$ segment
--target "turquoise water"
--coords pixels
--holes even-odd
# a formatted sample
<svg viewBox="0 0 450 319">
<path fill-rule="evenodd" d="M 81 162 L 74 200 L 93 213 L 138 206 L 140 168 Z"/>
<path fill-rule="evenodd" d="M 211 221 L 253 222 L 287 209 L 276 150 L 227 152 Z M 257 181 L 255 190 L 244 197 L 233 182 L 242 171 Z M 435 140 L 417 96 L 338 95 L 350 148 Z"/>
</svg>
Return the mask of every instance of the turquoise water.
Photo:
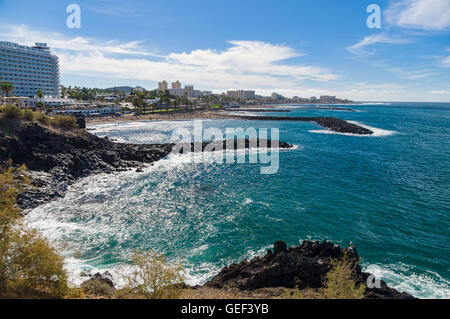
<svg viewBox="0 0 450 319">
<path fill-rule="evenodd" d="M 424 298 L 450 298 L 450 104 L 394 104 L 350 106 L 357 112 L 325 110 L 303 110 L 292 107 L 292 113 L 276 113 L 281 116 L 334 116 L 372 127 L 376 133 L 373 137 L 349 136 L 327 132 L 313 123 L 218 120 L 203 121 L 203 127 L 263 127 L 280 129 L 280 139 L 296 145 L 296 149 L 280 152 L 280 168 L 276 175 L 260 175 L 261 164 L 191 163 L 187 156 L 171 156 L 140 174 L 132 172 L 88 177 L 71 187 L 66 197 L 35 209 L 26 218 L 29 224 L 39 228 L 55 243 L 68 243 L 67 264 L 73 281 L 78 281 L 80 269 L 104 270 L 126 265 L 133 249 L 155 249 L 172 259 L 182 261 L 187 271 L 189 283 L 203 283 L 227 264 L 262 254 L 277 240 L 284 240 L 290 245 L 296 245 L 304 239 L 327 240 L 346 246 L 353 242 L 363 259 L 363 267 L 396 288 Z M 193 128 L 189 121 L 113 124 L 94 125 L 95 134 L 133 143 L 167 142 L 174 128 Z"/>
</svg>

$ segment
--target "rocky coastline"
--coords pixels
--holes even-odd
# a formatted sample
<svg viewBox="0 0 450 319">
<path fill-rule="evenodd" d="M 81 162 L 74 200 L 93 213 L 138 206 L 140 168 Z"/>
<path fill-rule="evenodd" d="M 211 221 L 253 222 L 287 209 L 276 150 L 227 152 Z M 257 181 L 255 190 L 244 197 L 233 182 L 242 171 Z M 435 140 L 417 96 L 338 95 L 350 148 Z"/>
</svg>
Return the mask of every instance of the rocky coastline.
<svg viewBox="0 0 450 319">
<path fill-rule="evenodd" d="M 63 196 L 68 186 L 80 179 L 93 174 L 118 172 L 132 170 L 141 172 L 142 168 L 166 157 L 175 151 L 175 144 L 155 144 L 145 145 L 116 143 L 106 138 L 100 138 L 84 130 L 72 130 L 64 132 L 58 132 L 36 123 L 25 123 L 11 136 L 0 133 L 0 162 L 6 163 L 10 159 L 14 165 L 26 164 L 32 182 L 18 198 L 19 205 L 25 210 L 34 208 L 56 198 Z M 207 142 L 195 144 L 184 145 L 184 151 L 189 151 L 195 152 L 222 148 L 247 149 L 255 146 L 262 147 L 271 147 L 272 142 L 268 140 L 236 140 L 231 144 L 224 141 Z M 278 148 L 292 148 L 293 146 L 284 142 L 279 142 Z"/>
<path fill-rule="evenodd" d="M 337 245 L 326 241 L 322 242 L 305 240 L 301 245 L 288 248 L 285 242 L 277 241 L 274 245 L 272 250 L 268 250 L 264 257 L 256 257 L 250 261 L 245 260 L 238 264 L 232 264 L 222 269 L 215 277 L 205 284 L 205 286 L 221 289 L 236 289 L 242 291 L 252 291 L 265 288 L 283 288 L 314 289 L 323 288 L 323 278 L 330 269 L 330 260 L 335 259 L 341 259 L 345 256 L 358 265 L 353 272 L 357 284 L 365 284 L 369 281 L 374 283 L 372 288 L 368 287 L 365 292 L 365 298 L 370 299 L 414 299 L 415 297 L 388 287 L 384 281 L 380 280 L 375 284 L 376 278 L 369 273 L 363 272 L 359 264 L 360 258 L 354 245 L 343 249 Z"/>
<path fill-rule="evenodd" d="M 58 197 L 62 197 L 69 185 L 84 177 L 94 174 L 119 172 L 129 170 L 141 171 L 143 167 L 166 157 L 174 151 L 175 144 L 161 144 L 143 145 L 116 143 L 106 138 L 100 138 L 84 130 L 56 131 L 36 123 L 24 123 L 12 134 L 0 133 L 0 163 L 5 166 L 10 159 L 13 164 L 26 164 L 32 183 L 18 198 L 19 205 L 26 211 Z M 330 259 L 340 258 L 345 254 L 359 262 L 359 257 L 354 247 L 343 249 L 334 244 L 305 241 L 300 246 L 288 248 L 284 242 L 275 242 L 273 250 L 269 250 L 265 256 L 255 258 L 250 261 L 245 260 L 238 264 L 229 265 L 203 286 L 191 287 L 194 291 L 205 289 L 234 290 L 247 297 L 262 289 L 278 288 L 278 292 L 286 288 L 321 288 L 324 275 L 330 270 Z M 222 141 L 212 143 L 190 144 L 183 146 L 195 152 L 220 148 L 247 149 L 256 145 L 260 147 L 271 147 L 273 142 L 269 140 L 252 140 L 248 140 Z M 366 298 L 385 299 L 406 299 L 415 297 L 388 287 L 382 280 L 380 286 L 366 289 Z M 105 282 L 114 289 L 114 283 L 110 274 L 87 274 L 88 281 L 97 280 Z M 365 283 L 371 275 L 363 272 L 358 265 L 355 275 L 358 283 Z M 284 142 L 278 142 L 277 147 L 286 149 L 294 147 Z M 273 292 L 269 295 L 264 291 L 257 296 L 273 297 Z"/>
<path fill-rule="evenodd" d="M 249 261 L 245 260 L 226 266 L 214 277 L 203 285 L 193 286 L 181 285 L 190 292 L 186 298 L 193 296 L 197 298 L 217 299 L 226 298 L 264 299 L 277 298 L 288 298 L 290 292 L 301 290 L 317 290 L 325 288 L 323 279 L 331 268 L 330 264 L 331 260 L 342 259 L 345 255 L 348 260 L 356 265 L 353 275 L 356 285 L 365 284 L 364 299 L 418 299 L 410 294 L 391 288 L 382 280 L 378 280 L 371 274 L 362 271 L 359 264 L 360 258 L 354 246 L 343 248 L 335 244 L 325 241 L 321 242 L 305 240 L 298 246 L 288 248 L 285 242 L 277 241 L 272 248 L 263 257 L 256 257 Z M 107 284 L 109 289 L 116 290 L 114 277 L 107 271 L 102 274 L 98 273 L 83 272 L 80 274 L 85 280 L 81 286 Z"/>
<path fill-rule="evenodd" d="M 354 134 L 359 135 L 372 135 L 374 132 L 366 128 L 360 126 L 338 118 L 332 117 L 288 117 L 266 116 L 248 116 L 230 115 L 227 117 L 238 119 L 246 120 L 269 121 L 287 121 L 314 122 L 323 127 L 332 131 L 340 133 Z"/>
</svg>

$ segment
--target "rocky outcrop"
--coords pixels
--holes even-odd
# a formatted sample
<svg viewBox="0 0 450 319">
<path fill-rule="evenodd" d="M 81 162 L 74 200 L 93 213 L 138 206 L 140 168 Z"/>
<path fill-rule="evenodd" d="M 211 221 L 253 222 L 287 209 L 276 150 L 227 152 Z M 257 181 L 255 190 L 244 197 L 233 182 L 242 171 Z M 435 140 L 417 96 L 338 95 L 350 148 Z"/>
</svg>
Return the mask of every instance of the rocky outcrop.
<svg viewBox="0 0 450 319">
<path fill-rule="evenodd" d="M 85 277 L 89 278 L 88 280 L 84 281 L 82 285 L 81 286 L 85 285 L 88 283 L 103 283 L 114 289 L 115 289 L 115 286 L 113 280 L 113 276 L 107 271 L 102 274 L 98 272 L 94 274 L 93 274 L 89 271 L 84 271 L 81 273 L 81 277 Z"/>
<path fill-rule="evenodd" d="M 134 169 L 141 172 L 144 165 L 152 163 L 166 157 L 174 150 L 175 144 L 162 144 L 142 145 L 115 143 L 105 138 L 100 138 L 83 130 L 73 130 L 65 132 L 54 131 L 35 123 L 25 123 L 12 134 L 8 135 L 0 133 L 0 163 L 11 159 L 14 164 L 25 164 L 30 172 L 31 186 L 19 196 L 18 203 L 23 208 L 33 208 L 54 198 L 63 196 L 68 186 L 79 179 L 93 174 L 118 172 Z M 242 140 L 229 143 L 222 141 L 217 141 L 212 145 L 208 142 L 196 144 L 192 143 L 176 151 L 202 151 L 232 148 L 235 149 L 252 147 L 256 145 L 260 147 L 271 147 L 272 142 L 264 140 Z M 292 148 L 291 144 L 280 142 L 279 148 Z"/>
<path fill-rule="evenodd" d="M 330 259 L 339 259 L 346 255 L 350 260 L 354 260 L 355 264 L 359 262 L 359 255 L 353 246 L 343 249 L 337 245 L 327 242 L 318 242 L 304 241 L 300 246 L 288 248 L 284 242 L 279 241 L 275 243 L 273 251 L 269 250 L 265 256 L 257 257 L 250 261 L 245 260 L 239 264 L 233 264 L 221 270 L 219 274 L 206 284 L 207 287 L 246 290 L 254 290 L 262 288 L 280 287 L 291 288 L 323 288 L 323 278 L 330 269 Z M 385 282 L 381 281 L 378 288 L 366 289 L 366 298 L 379 299 L 406 299 L 415 297 L 388 287 Z M 371 274 L 362 272 L 359 265 L 355 267 L 354 274 L 357 284 L 366 283 Z"/>
<path fill-rule="evenodd" d="M 350 122 L 340 119 L 332 117 L 291 117 L 261 116 L 239 116 L 228 116 L 232 118 L 247 120 L 268 121 L 295 121 L 310 122 L 314 122 L 323 127 L 335 132 L 341 133 L 345 133 L 361 135 L 371 135 L 374 133 L 370 130 Z"/>
</svg>

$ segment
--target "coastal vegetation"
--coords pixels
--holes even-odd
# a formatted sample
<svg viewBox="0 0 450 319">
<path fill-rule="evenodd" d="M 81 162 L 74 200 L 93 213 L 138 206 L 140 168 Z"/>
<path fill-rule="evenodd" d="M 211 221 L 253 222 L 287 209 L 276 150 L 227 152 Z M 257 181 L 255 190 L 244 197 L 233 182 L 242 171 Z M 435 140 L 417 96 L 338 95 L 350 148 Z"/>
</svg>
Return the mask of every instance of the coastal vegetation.
<svg viewBox="0 0 450 319">
<path fill-rule="evenodd" d="M 17 195 L 28 182 L 25 166 L 14 167 L 10 162 L 9 167 L 1 169 L 0 178 L 0 297 L 39 298 L 55 298 L 62 297 L 67 294 L 67 275 L 63 267 L 63 259 L 51 245 L 37 231 L 27 228 L 21 221 L 19 214 L 19 209 L 16 204 Z"/>
<path fill-rule="evenodd" d="M 358 277 L 355 275 L 358 264 L 355 260 L 350 258 L 346 254 L 342 259 L 332 259 L 330 262 L 330 269 L 324 277 L 323 282 L 323 288 L 315 289 L 305 288 L 307 289 L 298 289 L 291 291 L 285 291 L 282 296 L 287 299 L 363 299 L 367 288 L 365 284 L 362 283 L 358 284 Z"/>
<path fill-rule="evenodd" d="M 123 277 L 126 283 L 125 287 L 118 291 L 117 297 L 124 298 L 164 299 L 175 299 L 179 298 L 183 290 L 184 276 L 182 265 L 176 263 L 170 264 L 167 261 L 165 256 L 161 255 L 154 251 L 135 251 L 131 260 L 134 267 L 130 273 L 123 271 Z"/>
<path fill-rule="evenodd" d="M 92 297 L 123 298 L 173 299 L 180 296 L 182 289 L 180 285 L 184 280 L 182 268 L 179 264 L 169 265 L 166 261 L 165 257 L 154 252 L 136 252 L 131 261 L 137 267 L 131 272 L 123 275 L 127 285 L 122 289 L 116 291 L 111 284 L 107 283 L 103 280 L 91 280 L 86 282 L 79 288 L 69 288 L 67 284 L 67 274 L 63 267 L 64 260 L 59 253 L 38 231 L 27 228 L 22 222 L 19 214 L 21 209 L 16 205 L 17 196 L 29 182 L 25 165 L 14 167 L 10 161 L 9 166 L 1 169 L 0 178 L 0 298 L 88 298 Z"/>
<path fill-rule="evenodd" d="M 207 297 L 231 295 L 243 296 L 244 292 L 262 289 L 278 289 L 300 287 L 304 293 L 310 286 L 319 293 L 315 298 L 359 298 L 363 292 L 363 283 L 370 274 L 363 273 L 357 263 L 359 257 L 353 247 L 343 249 L 333 243 L 304 241 L 301 246 L 288 248 L 284 242 L 278 241 L 266 255 L 226 267 L 210 281 L 200 288 L 185 286 L 181 265 L 169 263 L 164 256 L 152 251 L 135 253 L 132 259 L 131 272 L 123 272 L 121 277 L 113 278 L 126 284 L 119 289 L 115 288 L 111 277 L 100 274 L 93 275 L 78 288 L 68 288 L 67 274 L 63 267 L 64 261 L 55 248 L 36 231 L 28 229 L 22 222 L 19 215 L 21 208 L 32 208 L 65 194 L 59 190 L 60 183 L 70 183 L 84 177 L 102 172 L 109 173 L 141 168 L 144 163 L 153 163 L 167 156 L 172 150 L 172 144 L 145 145 L 119 144 L 81 130 L 68 130 L 54 129 L 55 119 L 40 112 L 33 112 L 6 105 L 0 111 L 0 123 L 15 123 L 17 129 L 11 135 L 0 127 L 0 159 L 2 163 L 0 173 L 0 297 L 57 298 L 180 298 L 199 295 L 205 291 L 212 292 Z M 365 290 L 365 298 L 368 291 L 375 298 L 406 298 L 411 296 L 397 292 L 383 284 L 383 288 L 375 291 Z M 273 298 L 282 295 L 266 294 L 260 297 Z M 340 263 L 347 252 L 348 262 Z M 38 180 L 33 177 L 36 172 L 42 173 Z M 282 141 L 279 146 L 293 147 Z M 23 166 L 16 166 L 23 163 L 27 164 L 29 171 Z"/>
<path fill-rule="evenodd" d="M 56 115 L 52 117 L 45 114 L 45 113 L 38 111 L 33 111 L 28 108 L 23 109 L 14 105 L 9 104 L 0 107 L 0 131 L 1 129 L 5 130 L 12 129 L 16 121 L 22 120 L 27 122 L 31 122 L 36 121 L 42 124 L 52 126 L 56 128 L 67 129 L 74 129 L 78 127 L 78 125 L 75 117 L 66 115 Z"/>
<path fill-rule="evenodd" d="M 7 98 L 12 91 L 13 91 L 14 87 L 11 83 L 3 81 L 1 82 L 0 83 L 0 89 L 4 95 L 5 94 Z"/>
</svg>

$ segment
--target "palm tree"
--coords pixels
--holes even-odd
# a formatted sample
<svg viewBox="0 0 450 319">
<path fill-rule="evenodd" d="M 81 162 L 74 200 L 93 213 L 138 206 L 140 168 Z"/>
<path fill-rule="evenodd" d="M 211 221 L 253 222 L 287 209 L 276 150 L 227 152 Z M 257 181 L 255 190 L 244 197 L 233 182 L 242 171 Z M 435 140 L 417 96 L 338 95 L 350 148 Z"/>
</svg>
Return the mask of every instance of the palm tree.
<svg viewBox="0 0 450 319">
<path fill-rule="evenodd" d="M 43 108 L 42 107 L 43 102 L 42 104 L 43 91 L 42 90 L 38 90 L 37 93 L 37 95 L 39 99 L 40 100 L 38 104 L 39 104 L 39 108 Z"/>
<path fill-rule="evenodd" d="M 1 82 L 0 84 L 0 88 L 2 92 L 6 94 L 6 97 L 8 97 L 11 92 L 12 92 L 14 88 L 12 84 L 8 82 Z"/>
<path fill-rule="evenodd" d="M 66 94 L 67 90 L 64 86 L 63 86 L 61 90 L 61 97 L 64 98 Z"/>
</svg>

